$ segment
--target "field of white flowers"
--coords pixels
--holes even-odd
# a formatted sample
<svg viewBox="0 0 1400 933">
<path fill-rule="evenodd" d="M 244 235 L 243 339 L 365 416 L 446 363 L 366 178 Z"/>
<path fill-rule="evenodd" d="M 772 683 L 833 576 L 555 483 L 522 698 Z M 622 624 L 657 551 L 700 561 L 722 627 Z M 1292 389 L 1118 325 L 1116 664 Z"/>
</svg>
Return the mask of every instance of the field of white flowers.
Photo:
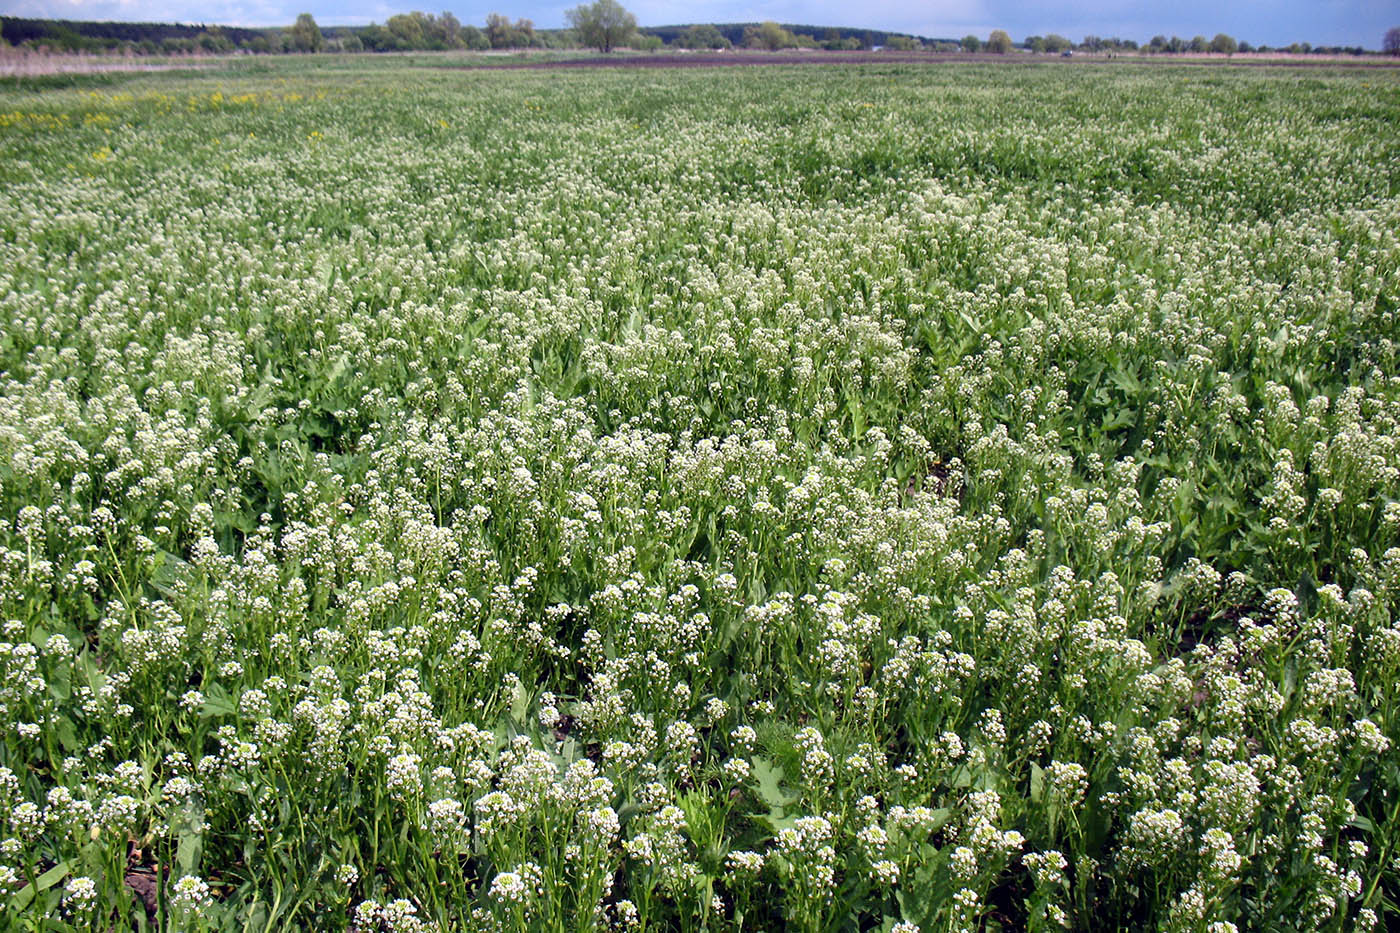
<svg viewBox="0 0 1400 933">
<path fill-rule="evenodd" d="M 814 931 L 1380 929 L 1400 921 L 1400 73 L 1043 65 L 494 73 L 366 62 L 0 86 L 0 927 L 7 930 L 775 930 Z"/>
</svg>

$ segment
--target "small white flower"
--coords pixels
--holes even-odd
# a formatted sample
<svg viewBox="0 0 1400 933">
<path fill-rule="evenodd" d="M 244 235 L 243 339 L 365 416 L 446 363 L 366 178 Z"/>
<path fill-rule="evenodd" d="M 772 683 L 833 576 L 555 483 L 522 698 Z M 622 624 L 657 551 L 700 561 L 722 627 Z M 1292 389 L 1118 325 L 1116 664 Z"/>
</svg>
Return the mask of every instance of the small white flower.
<svg viewBox="0 0 1400 933">
<path fill-rule="evenodd" d="M 186 875 L 178 879 L 172 887 L 172 905 L 176 911 L 194 911 L 207 906 L 212 903 L 212 899 L 209 887 L 205 881 L 197 876 Z"/>
<path fill-rule="evenodd" d="M 66 898 L 72 907 L 79 912 L 85 911 L 92 907 L 95 901 L 97 893 L 97 887 L 95 882 L 92 878 L 84 876 L 77 876 L 70 879 L 65 886 Z"/>
<path fill-rule="evenodd" d="M 518 872 L 512 871 L 504 871 L 497 874 L 491 885 L 489 896 L 494 900 L 505 903 L 521 903 L 528 894 L 524 880 Z"/>
</svg>

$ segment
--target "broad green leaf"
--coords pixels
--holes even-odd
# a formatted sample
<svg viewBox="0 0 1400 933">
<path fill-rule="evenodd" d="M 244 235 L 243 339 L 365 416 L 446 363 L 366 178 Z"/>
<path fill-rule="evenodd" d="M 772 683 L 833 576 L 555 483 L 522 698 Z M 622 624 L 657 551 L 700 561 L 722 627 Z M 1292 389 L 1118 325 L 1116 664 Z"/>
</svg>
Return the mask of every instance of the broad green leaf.
<svg viewBox="0 0 1400 933">
<path fill-rule="evenodd" d="M 33 884 L 27 885 L 14 895 L 11 901 L 12 906 L 21 911 L 25 909 L 33 900 L 36 895 L 48 890 L 61 881 L 69 872 L 68 862 L 60 862 L 39 876 Z"/>
<path fill-rule="evenodd" d="M 762 757 L 755 756 L 752 760 L 753 775 L 757 783 L 757 794 L 772 809 L 781 809 L 797 800 L 797 796 L 782 789 L 781 784 L 784 775 L 781 769 Z"/>
</svg>

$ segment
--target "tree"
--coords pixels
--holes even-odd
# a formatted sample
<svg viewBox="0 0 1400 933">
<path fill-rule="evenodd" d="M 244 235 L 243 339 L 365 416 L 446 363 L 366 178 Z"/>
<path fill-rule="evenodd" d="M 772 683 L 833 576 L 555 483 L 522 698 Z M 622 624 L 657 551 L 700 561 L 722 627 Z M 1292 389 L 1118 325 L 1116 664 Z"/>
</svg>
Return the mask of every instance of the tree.
<svg viewBox="0 0 1400 933">
<path fill-rule="evenodd" d="M 457 17 L 450 12 L 444 11 L 438 19 L 437 23 L 448 48 L 461 48 L 464 44 L 461 37 L 462 25 Z"/>
<path fill-rule="evenodd" d="M 324 38 L 312 15 L 306 12 L 299 14 L 291 30 L 292 45 L 298 52 L 318 52 L 324 47 Z"/>
<path fill-rule="evenodd" d="M 532 21 L 524 18 L 517 20 L 513 25 L 505 15 L 497 13 L 488 14 L 484 32 L 492 49 L 529 47 L 541 44 L 536 37 Z"/>
<path fill-rule="evenodd" d="M 1058 34 L 1052 33 L 1045 37 L 1045 50 L 1048 52 L 1058 54 L 1073 48 L 1073 43 L 1068 38 Z"/>
<path fill-rule="evenodd" d="M 1383 41 L 1383 49 L 1385 53 L 1394 56 L 1400 56 L 1400 27 L 1392 27 L 1385 33 Z"/>
<path fill-rule="evenodd" d="M 625 43 L 635 35 L 637 25 L 635 16 L 626 10 L 615 0 L 596 0 L 591 4 L 584 4 L 569 10 L 566 15 L 568 22 L 578 33 L 582 42 L 590 46 L 597 47 L 602 53 L 609 53 L 617 46 Z"/>
<path fill-rule="evenodd" d="M 460 36 L 464 47 L 471 50 L 483 51 L 491 48 L 489 40 L 480 29 L 473 25 L 467 25 L 462 28 Z"/>
<path fill-rule="evenodd" d="M 388 18 L 385 25 L 386 29 L 395 37 L 397 47 L 403 49 L 420 49 L 425 47 L 425 37 L 422 20 L 419 16 L 408 14 L 397 14 Z"/>
<path fill-rule="evenodd" d="M 358 35 L 365 50 L 372 51 L 386 51 L 393 48 L 393 38 L 384 27 L 372 22 L 358 31 Z"/>
<path fill-rule="evenodd" d="M 795 48 L 798 44 L 795 36 L 789 31 L 773 21 L 766 21 L 755 27 L 751 26 L 745 28 L 743 36 L 743 46 L 750 48 L 758 48 L 773 51 L 790 48 Z"/>
<path fill-rule="evenodd" d="M 510 43 L 512 30 L 509 18 L 499 13 L 493 12 L 488 15 L 484 31 L 492 48 L 506 48 Z"/>
<path fill-rule="evenodd" d="M 675 43 L 681 48 L 694 50 L 707 49 L 730 49 L 732 44 L 715 26 L 707 24 L 689 26 L 677 39 Z"/>
<path fill-rule="evenodd" d="M 1224 33 L 1219 33 L 1212 39 L 1210 48 L 1212 52 L 1227 54 L 1234 54 L 1238 49 L 1238 44 L 1234 38 Z"/>
<path fill-rule="evenodd" d="M 997 54 L 1007 54 L 1011 52 L 1013 47 L 1012 41 L 1009 35 L 1006 31 L 998 29 L 991 32 L 987 42 L 987 51 Z"/>
<path fill-rule="evenodd" d="M 222 28 L 218 26 L 213 26 L 206 29 L 197 39 L 200 48 L 209 53 L 218 54 L 230 51 L 234 48 L 234 44 L 227 36 Z"/>
<path fill-rule="evenodd" d="M 960 43 L 964 51 L 974 53 L 979 51 L 981 47 L 981 41 L 977 36 L 969 34 L 962 39 Z"/>
<path fill-rule="evenodd" d="M 1204 36 L 1198 35 L 1191 39 L 1188 47 L 1189 51 L 1196 53 L 1209 51 L 1209 44 Z"/>
</svg>

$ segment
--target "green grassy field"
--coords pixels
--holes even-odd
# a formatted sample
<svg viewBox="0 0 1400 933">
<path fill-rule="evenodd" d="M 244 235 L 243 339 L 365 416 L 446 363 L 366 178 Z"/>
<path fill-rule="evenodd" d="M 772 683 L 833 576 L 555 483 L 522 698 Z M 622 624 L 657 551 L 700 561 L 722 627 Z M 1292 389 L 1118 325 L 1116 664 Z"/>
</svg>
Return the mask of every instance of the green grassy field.
<svg viewBox="0 0 1400 933">
<path fill-rule="evenodd" d="M 780 930 L 809 931 L 1379 929 L 1400 923 L 1400 321 L 1400 71 L 1205 67 L 963 65 L 485 72 L 363 57 L 164 75 L 114 75 L 0 83 L 0 928 L 19 930 Z"/>
</svg>

